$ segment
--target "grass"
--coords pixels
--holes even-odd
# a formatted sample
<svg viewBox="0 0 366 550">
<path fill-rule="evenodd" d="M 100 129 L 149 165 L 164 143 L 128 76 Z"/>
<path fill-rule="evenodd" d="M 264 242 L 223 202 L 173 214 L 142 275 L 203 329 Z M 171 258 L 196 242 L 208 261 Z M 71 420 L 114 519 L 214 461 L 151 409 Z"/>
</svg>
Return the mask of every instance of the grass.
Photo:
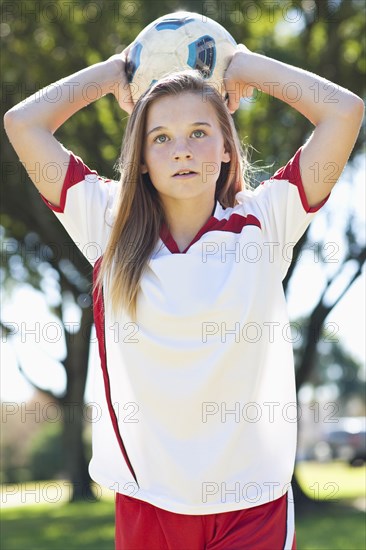
<svg viewBox="0 0 366 550">
<path fill-rule="evenodd" d="M 323 501 L 324 506 L 319 510 L 301 514 L 296 514 L 296 533 L 298 550 L 366 550 L 366 530 L 364 513 L 350 505 L 359 499 L 365 501 L 366 467 L 350 467 L 346 462 L 334 461 L 328 463 L 306 462 L 298 463 L 296 467 L 297 478 L 304 492 L 311 498 L 317 501 Z"/>
<path fill-rule="evenodd" d="M 88 503 L 67 504 L 61 501 L 55 503 L 20 506 L 1 510 L 2 524 L 0 540 L 1 550 L 88 550 L 114 550 L 114 501 L 106 495 L 99 503 Z M 365 468 L 352 468 L 342 463 L 333 462 L 328 464 L 302 463 L 297 466 L 297 474 L 305 492 L 319 500 L 325 500 L 324 507 L 301 514 L 296 512 L 297 550 L 365 550 L 366 532 L 363 512 L 349 505 L 349 499 L 356 500 L 364 495 L 365 479 Z"/>
<path fill-rule="evenodd" d="M 296 518 L 296 527 L 297 549 L 300 550 L 365 550 L 366 546 L 366 533 L 364 513 L 351 507 L 347 507 L 340 504 L 327 505 L 324 510 L 310 513 Z"/>
<path fill-rule="evenodd" d="M 113 501 L 101 501 L 96 503 L 32 505 L 6 509 L 2 510 L 2 526 L 0 538 L 1 550 L 114 550 L 114 506 Z"/>
</svg>

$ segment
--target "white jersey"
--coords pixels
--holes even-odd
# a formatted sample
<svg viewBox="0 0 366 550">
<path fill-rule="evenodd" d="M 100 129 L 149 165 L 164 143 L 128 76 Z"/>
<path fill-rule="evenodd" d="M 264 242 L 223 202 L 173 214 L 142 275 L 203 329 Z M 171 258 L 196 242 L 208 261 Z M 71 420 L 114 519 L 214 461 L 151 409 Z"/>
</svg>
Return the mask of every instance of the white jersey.
<svg viewBox="0 0 366 550">
<path fill-rule="evenodd" d="M 175 513 L 198 515 L 226 512 L 260 505 L 280 497 L 287 491 L 293 474 L 296 445 L 296 399 L 292 339 L 282 282 L 291 261 L 292 249 L 327 198 L 314 209 L 308 206 L 299 171 L 300 148 L 290 162 L 255 190 L 238 192 L 236 207 L 224 209 L 217 200 L 211 216 L 184 252 L 180 251 L 165 225 L 142 278 L 137 304 L 137 322 L 133 323 L 126 313 L 116 319 L 106 298 L 106 287 L 100 300 L 94 300 L 94 314 L 99 346 L 100 361 L 95 373 L 93 452 L 90 468 L 91 477 L 101 485 Z M 61 206 L 57 208 L 47 203 L 96 271 L 106 246 L 113 222 L 113 206 L 120 183 L 104 179 L 85 166 L 81 159 L 70 153 L 70 162 L 62 193 Z"/>
</svg>

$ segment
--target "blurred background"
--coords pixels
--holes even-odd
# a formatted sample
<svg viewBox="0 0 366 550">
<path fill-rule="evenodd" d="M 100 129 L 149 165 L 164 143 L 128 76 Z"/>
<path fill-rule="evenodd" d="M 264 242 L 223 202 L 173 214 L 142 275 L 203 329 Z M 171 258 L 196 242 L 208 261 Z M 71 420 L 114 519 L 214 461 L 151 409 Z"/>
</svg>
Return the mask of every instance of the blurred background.
<svg viewBox="0 0 366 550">
<path fill-rule="evenodd" d="M 91 452 L 91 427 L 98 417 L 98 407 L 92 403 L 91 373 L 94 366 L 96 347 L 91 305 L 91 268 L 39 197 L 3 131 L 1 183 L 2 292 L 1 325 L 1 462 L 2 548 L 95 548 L 112 549 L 114 528 L 113 493 L 92 484 L 86 469 Z M 329 199 L 295 249 L 294 260 L 284 284 L 292 324 L 285 336 L 293 342 L 296 362 L 299 438 L 294 484 L 299 549 L 364 549 L 366 535 L 361 511 L 365 509 L 366 411 L 365 388 L 365 133 L 363 128 L 348 164 Z M 1 1 L 1 36 L 2 112 L 52 82 L 122 51 L 148 23 L 160 16 L 181 9 L 198 12 L 218 21 L 240 42 L 252 50 L 314 72 L 365 97 L 365 0 L 309 0 L 175 1 L 171 0 L 107 1 Z M 242 141 L 251 146 L 251 162 L 258 168 L 257 183 L 285 164 L 311 133 L 312 125 L 291 107 L 264 95 L 243 100 L 234 120 Z M 56 138 L 94 170 L 113 179 L 127 117 L 112 96 L 106 96 L 75 115 L 56 132 Z M 296 411 L 288 409 L 289 421 L 296 421 Z M 42 178 L 42 167 L 34 168 Z"/>
</svg>

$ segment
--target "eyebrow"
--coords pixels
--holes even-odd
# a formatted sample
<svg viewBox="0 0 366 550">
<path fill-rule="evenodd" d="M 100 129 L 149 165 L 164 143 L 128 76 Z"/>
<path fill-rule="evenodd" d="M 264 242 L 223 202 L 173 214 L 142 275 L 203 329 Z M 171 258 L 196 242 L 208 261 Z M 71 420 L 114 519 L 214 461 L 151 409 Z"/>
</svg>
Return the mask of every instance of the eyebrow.
<svg viewBox="0 0 366 550">
<path fill-rule="evenodd" d="M 168 128 L 163 126 L 157 126 L 149 131 L 146 135 L 148 136 L 152 133 L 158 131 L 164 130 L 168 130 Z M 210 123 L 197 121 L 190 124 L 191 127 L 198 126 L 205 126 L 212 127 Z"/>
</svg>

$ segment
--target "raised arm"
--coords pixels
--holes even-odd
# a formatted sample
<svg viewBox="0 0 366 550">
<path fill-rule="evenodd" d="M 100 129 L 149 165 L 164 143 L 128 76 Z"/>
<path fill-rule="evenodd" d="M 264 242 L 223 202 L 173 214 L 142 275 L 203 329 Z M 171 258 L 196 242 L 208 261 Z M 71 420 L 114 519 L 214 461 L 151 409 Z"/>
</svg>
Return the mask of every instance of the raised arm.
<svg viewBox="0 0 366 550">
<path fill-rule="evenodd" d="M 93 65 L 58 81 L 37 92 L 8 111 L 4 117 L 4 126 L 10 141 L 33 182 L 44 197 L 54 205 L 59 206 L 62 187 L 69 161 L 69 153 L 53 135 L 60 126 L 76 112 L 92 102 L 109 93 L 114 93 L 122 109 L 131 113 L 133 105 L 124 69 L 124 54 L 113 56 L 107 60 Z"/>
<path fill-rule="evenodd" d="M 310 207 L 316 206 L 328 195 L 340 176 L 352 151 L 359 132 L 364 113 L 364 104 L 361 98 L 351 92 L 316 75 L 301 69 L 249 51 L 245 46 L 240 45 L 229 66 L 226 75 L 226 87 L 229 94 L 229 109 L 233 112 L 238 108 L 240 97 L 250 95 L 254 87 L 287 103 L 306 117 L 315 127 L 314 131 L 303 147 L 300 159 L 300 169 L 307 200 Z"/>
</svg>

